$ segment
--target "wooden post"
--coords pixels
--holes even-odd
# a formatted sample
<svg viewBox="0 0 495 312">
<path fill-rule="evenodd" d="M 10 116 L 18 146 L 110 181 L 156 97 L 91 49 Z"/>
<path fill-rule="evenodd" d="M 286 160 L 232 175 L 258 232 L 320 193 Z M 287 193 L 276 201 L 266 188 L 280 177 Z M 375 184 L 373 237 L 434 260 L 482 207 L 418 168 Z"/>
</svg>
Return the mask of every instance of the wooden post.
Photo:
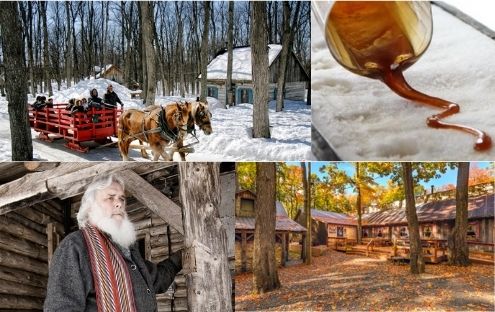
<svg viewBox="0 0 495 312">
<path fill-rule="evenodd" d="M 301 259 L 304 261 L 306 257 L 306 235 L 304 232 L 302 235 L 302 246 L 301 255 Z"/>
<path fill-rule="evenodd" d="M 220 202 L 219 163 L 201 163 L 197 162 L 191 163 L 184 162 L 179 164 L 180 180 L 180 200 L 183 205 L 184 243 L 186 247 L 183 259 L 183 271 L 186 277 L 188 306 L 190 311 L 232 311 L 232 301 L 228 300 L 232 294 L 232 283 L 229 269 L 227 245 L 227 235 L 220 218 L 218 209 Z"/>
<path fill-rule="evenodd" d="M 289 241 L 290 243 L 289 236 L 289 232 L 288 232 L 284 235 L 286 235 L 286 252 L 287 250 L 286 257 L 286 261 L 289 261 Z"/>
<path fill-rule="evenodd" d="M 286 247 L 286 238 L 285 233 L 281 233 L 281 245 L 282 249 L 281 256 L 281 264 L 284 268 L 286 264 L 286 256 L 287 252 Z"/>
<path fill-rule="evenodd" d="M 54 223 L 48 223 L 47 226 L 46 230 L 47 234 L 48 260 L 48 266 L 49 266 L 55 250 L 56 246 L 55 247 L 56 240 L 55 233 L 55 228 Z"/>
<path fill-rule="evenodd" d="M 247 250 L 246 252 L 247 244 L 247 235 L 245 230 L 242 230 L 241 235 L 241 272 L 246 272 L 247 270 Z"/>
</svg>

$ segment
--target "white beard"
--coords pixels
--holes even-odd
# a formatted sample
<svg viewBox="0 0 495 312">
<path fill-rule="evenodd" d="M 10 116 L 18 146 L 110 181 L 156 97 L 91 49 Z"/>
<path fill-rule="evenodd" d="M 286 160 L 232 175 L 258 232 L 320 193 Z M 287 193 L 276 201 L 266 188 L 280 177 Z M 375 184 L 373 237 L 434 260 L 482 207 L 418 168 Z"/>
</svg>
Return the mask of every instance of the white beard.
<svg viewBox="0 0 495 312">
<path fill-rule="evenodd" d="M 119 227 L 118 222 L 110 217 L 105 216 L 100 208 L 101 207 L 94 207 L 89 214 L 89 220 L 91 224 L 95 226 L 100 230 L 110 235 L 111 239 L 116 243 L 122 247 L 128 249 L 131 245 L 135 243 L 136 239 L 136 233 L 135 228 L 132 222 L 128 218 L 127 213 L 121 223 Z"/>
</svg>

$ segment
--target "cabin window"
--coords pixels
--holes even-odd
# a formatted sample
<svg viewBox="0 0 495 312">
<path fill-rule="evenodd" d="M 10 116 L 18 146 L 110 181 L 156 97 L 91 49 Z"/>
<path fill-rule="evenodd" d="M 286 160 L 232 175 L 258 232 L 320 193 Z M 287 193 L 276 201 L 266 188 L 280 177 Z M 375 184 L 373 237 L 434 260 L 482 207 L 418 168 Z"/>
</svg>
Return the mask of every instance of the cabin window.
<svg viewBox="0 0 495 312">
<path fill-rule="evenodd" d="M 474 241 L 475 241 L 479 240 L 479 223 L 477 222 L 470 222 L 469 224 L 468 222 L 467 233 L 467 240 Z"/>
<path fill-rule="evenodd" d="M 241 201 L 241 216 L 250 217 L 254 216 L 254 201 L 255 200 L 242 198 Z"/>
<path fill-rule="evenodd" d="M 363 227 L 362 232 L 362 237 L 365 238 L 369 237 L 368 229 L 366 228 L 365 230 Z"/>
<path fill-rule="evenodd" d="M 408 238 L 408 232 L 406 227 L 401 227 L 400 229 L 399 236 L 400 234 L 400 238 Z"/>
<path fill-rule="evenodd" d="M 253 89 L 249 88 L 239 88 L 241 87 L 237 88 L 236 97 L 236 102 L 237 104 L 244 103 L 248 103 L 253 104 Z"/>
<path fill-rule="evenodd" d="M 337 228 L 337 237 L 344 237 L 345 233 L 345 228 L 340 226 L 338 227 Z"/>
<path fill-rule="evenodd" d="M 430 225 L 424 225 L 423 228 L 423 237 L 426 238 L 431 238 L 432 236 L 432 226 Z"/>
<path fill-rule="evenodd" d="M 377 238 L 378 237 L 382 238 L 383 236 L 382 230 L 380 229 L 379 229 L 377 234 Z"/>
<path fill-rule="evenodd" d="M 208 86 L 207 89 L 207 95 L 208 97 L 212 97 L 218 99 L 218 87 L 214 86 Z"/>
</svg>

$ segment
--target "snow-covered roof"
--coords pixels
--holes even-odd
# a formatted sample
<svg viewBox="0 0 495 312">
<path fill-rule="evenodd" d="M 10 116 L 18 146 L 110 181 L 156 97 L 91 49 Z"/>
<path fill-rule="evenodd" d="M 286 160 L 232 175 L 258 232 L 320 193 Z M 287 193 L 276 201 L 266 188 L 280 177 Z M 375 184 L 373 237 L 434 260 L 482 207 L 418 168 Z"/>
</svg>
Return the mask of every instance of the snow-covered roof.
<svg viewBox="0 0 495 312">
<path fill-rule="evenodd" d="M 232 80 L 252 80 L 251 57 L 251 47 L 242 47 L 233 49 Z M 207 71 L 207 78 L 214 80 L 226 80 L 227 72 L 227 67 L 228 53 L 226 52 L 219 55 L 208 64 Z M 269 67 L 280 53 L 282 46 L 277 44 L 269 44 Z"/>
<path fill-rule="evenodd" d="M 97 72 L 96 78 L 100 78 L 100 74 L 101 75 L 105 74 L 106 71 L 115 66 L 116 67 L 114 64 L 109 64 L 105 65 L 103 70 L 101 70 L 101 67 L 97 66 L 94 67 L 96 74 Z"/>
</svg>

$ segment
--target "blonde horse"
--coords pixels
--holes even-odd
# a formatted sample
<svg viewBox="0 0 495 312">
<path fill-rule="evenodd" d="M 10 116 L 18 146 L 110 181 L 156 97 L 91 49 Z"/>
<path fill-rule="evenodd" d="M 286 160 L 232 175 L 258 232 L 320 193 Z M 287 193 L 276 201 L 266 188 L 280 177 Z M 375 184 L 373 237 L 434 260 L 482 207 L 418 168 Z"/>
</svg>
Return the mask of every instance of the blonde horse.
<svg viewBox="0 0 495 312">
<path fill-rule="evenodd" d="M 119 119 L 118 140 L 118 144 L 123 161 L 129 160 L 128 154 L 130 143 L 135 140 L 143 141 L 149 143 L 153 156 L 153 160 L 157 161 L 161 155 L 167 161 L 172 160 L 172 155 L 165 151 L 165 148 L 173 142 L 178 150 L 183 147 L 183 140 L 187 133 L 187 127 L 192 107 L 191 103 L 178 103 L 164 107 L 154 105 L 143 111 L 135 109 L 130 109 L 123 112 Z M 144 148 L 140 151 L 143 157 L 148 158 Z"/>
</svg>

